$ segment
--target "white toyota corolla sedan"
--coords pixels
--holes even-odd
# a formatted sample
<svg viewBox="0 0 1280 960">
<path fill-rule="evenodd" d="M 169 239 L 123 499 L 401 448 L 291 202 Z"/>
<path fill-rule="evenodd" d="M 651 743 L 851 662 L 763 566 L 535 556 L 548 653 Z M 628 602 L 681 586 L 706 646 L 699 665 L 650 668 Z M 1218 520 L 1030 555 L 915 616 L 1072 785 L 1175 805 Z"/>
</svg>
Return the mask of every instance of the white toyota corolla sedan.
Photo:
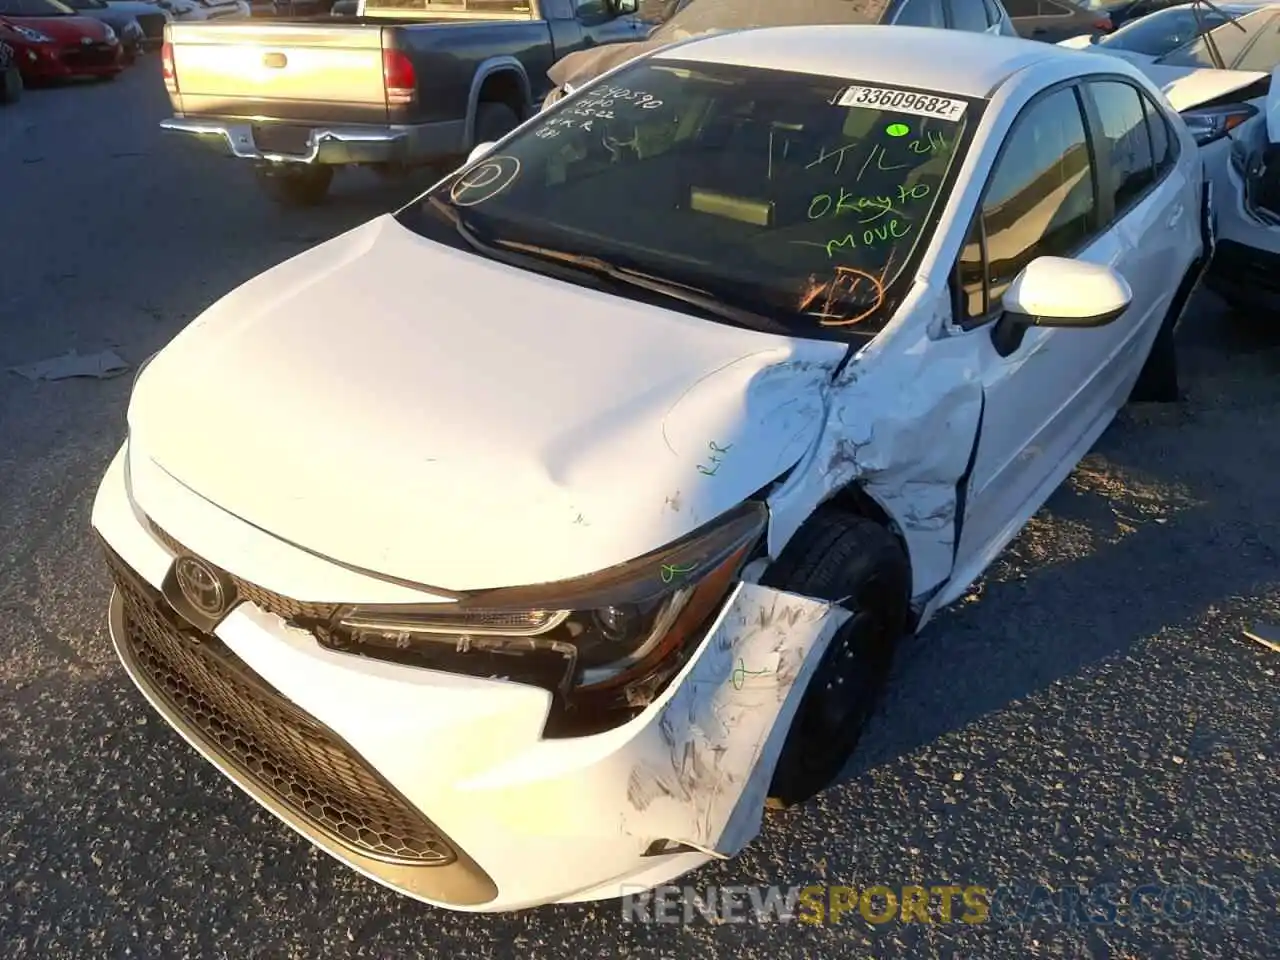
<svg viewBox="0 0 1280 960">
<path fill-rule="evenodd" d="M 1140 71 L 1116 59 L 1026 41 L 917 28 L 827 25 L 748 31 L 692 40 L 625 64 L 530 120 L 417 199 L 267 271 L 212 305 L 139 371 L 128 413 L 128 438 L 104 476 L 92 514 L 114 577 L 109 626 L 122 662 L 146 698 L 208 760 L 294 830 L 366 876 L 431 904 L 478 912 L 616 896 L 736 854 L 759 832 L 764 808 L 805 800 L 840 775 L 884 683 L 896 642 L 962 593 L 1071 470 L 1135 390 L 1156 400 L 1177 395 L 1172 332 L 1212 243 L 1198 152 L 1186 128 Z"/>
</svg>

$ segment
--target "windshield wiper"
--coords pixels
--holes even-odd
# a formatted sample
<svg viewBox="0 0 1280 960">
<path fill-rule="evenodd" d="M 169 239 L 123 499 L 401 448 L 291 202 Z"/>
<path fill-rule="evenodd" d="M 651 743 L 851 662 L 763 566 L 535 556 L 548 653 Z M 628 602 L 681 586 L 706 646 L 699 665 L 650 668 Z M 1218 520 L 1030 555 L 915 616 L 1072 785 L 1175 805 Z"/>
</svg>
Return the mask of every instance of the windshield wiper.
<svg viewBox="0 0 1280 960">
<path fill-rule="evenodd" d="M 1238 21 L 1235 17 L 1222 10 L 1209 0 L 1192 0 L 1191 5 L 1193 15 L 1196 19 L 1198 35 L 1204 39 L 1212 60 L 1216 69 L 1227 70 L 1225 62 L 1217 45 L 1211 34 L 1221 23 L 1209 29 L 1205 27 L 1203 6 L 1207 8 L 1243 32 L 1248 32 Z"/>
<path fill-rule="evenodd" d="M 631 286 L 688 304 L 736 325 L 756 330 L 790 336 L 792 332 L 786 325 L 769 316 L 733 306 L 708 291 L 614 264 L 600 257 L 503 239 L 481 240 L 466 224 L 457 209 L 432 195 L 427 201 L 451 222 L 461 237 L 475 250 L 501 260 L 505 251 L 569 266 L 597 277 L 602 277 L 624 285 Z"/>
<path fill-rule="evenodd" d="M 769 316 L 734 306 L 724 301 L 709 291 L 614 264 L 600 257 L 558 250 L 538 245 L 495 239 L 495 243 L 520 253 L 571 265 L 582 270 L 683 302 L 742 326 L 787 335 L 791 333 L 784 324 Z"/>
</svg>

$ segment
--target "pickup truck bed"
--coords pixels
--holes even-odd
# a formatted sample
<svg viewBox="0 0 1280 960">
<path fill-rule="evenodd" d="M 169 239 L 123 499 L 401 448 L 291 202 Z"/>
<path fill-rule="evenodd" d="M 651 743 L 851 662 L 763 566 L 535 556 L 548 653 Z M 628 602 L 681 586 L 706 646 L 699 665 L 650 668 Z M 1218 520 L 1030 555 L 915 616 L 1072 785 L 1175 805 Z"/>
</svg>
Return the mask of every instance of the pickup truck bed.
<svg viewBox="0 0 1280 960">
<path fill-rule="evenodd" d="M 454 162 L 479 142 L 498 139 L 531 113 L 551 86 L 546 73 L 560 55 L 595 44 L 635 39 L 644 27 L 634 13 L 634 0 L 610 0 L 609 14 L 598 22 L 583 22 L 570 0 L 546 0 L 530 5 L 510 0 L 507 11 L 493 14 L 430 14 L 388 6 L 375 16 L 259 19 L 229 23 L 175 23 L 167 24 L 162 59 L 174 117 L 161 123 L 167 130 L 205 140 L 232 157 L 254 162 L 273 196 L 290 202 L 315 203 L 325 195 L 335 166 L 366 163 L 387 169 Z"/>
</svg>

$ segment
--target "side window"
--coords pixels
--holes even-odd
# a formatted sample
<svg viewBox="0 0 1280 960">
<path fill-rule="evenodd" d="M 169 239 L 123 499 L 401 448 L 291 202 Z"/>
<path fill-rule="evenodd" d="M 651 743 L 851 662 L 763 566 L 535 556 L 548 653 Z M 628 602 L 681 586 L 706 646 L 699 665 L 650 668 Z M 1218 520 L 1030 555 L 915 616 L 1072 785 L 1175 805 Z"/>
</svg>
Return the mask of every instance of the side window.
<svg viewBox="0 0 1280 960">
<path fill-rule="evenodd" d="M 1119 81 L 1089 82 L 1086 87 L 1097 108 L 1101 129 L 1095 132 L 1098 140 L 1106 141 L 1106 149 L 1098 151 L 1101 156 L 1107 158 L 1105 175 L 1100 178 L 1103 190 L 1110 190 L 1114 198 L 1115 216 L 1119 216 L 1139 198 L 1155 181 L 1155 170 L 1145 113 L 1140 93 L 1134 86 Z"/>
<path fill-rule="evenodd" d="M 1144 105 L 1149 132 L 1151 137 L 1153 160 L 1156 179 L 1159 180 L 1173 168 L 1177 159 L 1177 143 L 1170 130 L 1168 122 L 1163 113 L 1148 96 L 1141 96 Z"/>
<path fill-rule="evenodd" d="M 959 280 L 972 317 L 982 316 L 998 306 L 1005 289 L 1026 265 L 1041 255 L 1072 256 L 1098 231 L 1091 163 L 1079 101 L 1073 88 L 1062 88 L 1030 104 L 1014 123 L 987 184 L 980 213 L 959 261 Z"/>
<path fill-rule="evenodd" d="M 608 0 L 574 0 L 577 18 L 585 24 L 599 24 L 615 17 L 615 12 Z"/>
<path fill-rule="evenodd" d="M 944 28 L 945 20 L 940 0 L 907 0 L 900 9 L 894 25 Z"/>
<path fill-rule="evenodd" d="M 1039 11 L 1038 4 L 1038 0 L 1006 0 L 1004 5 L 1011 18 L 1025 18 L 1038 16 Z"/>
<path fill-rule="evenodd" d="M 957 30 L 972 32 L 984 32 L 989 25 L 982 0 L 950 0 L 952 16 L 952 27 Z"/>
</svg>

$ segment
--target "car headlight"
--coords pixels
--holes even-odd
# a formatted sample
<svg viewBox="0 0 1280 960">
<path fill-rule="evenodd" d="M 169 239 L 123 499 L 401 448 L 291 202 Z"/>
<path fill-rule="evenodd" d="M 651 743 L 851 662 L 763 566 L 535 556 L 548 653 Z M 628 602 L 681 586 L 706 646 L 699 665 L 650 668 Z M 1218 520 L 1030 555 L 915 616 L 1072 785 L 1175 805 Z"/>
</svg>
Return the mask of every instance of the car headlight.
<svg viewBox="0 0 1280 960">
<path fill-rule="evenodd" d="M 117 36 L 114 30 L 108 25 L 104 23 L 103 26 L 105 42 L 112 43 L 117 41 Z"/>
<path fill-rule="evenodd" d="M 132 38 L 137 37 L 142 35 L 142 30 L 137 21 L 131 21 L 124 27 L 122 32 L 123 36 Z"/>
<path fill-rule="evenodd" d="M 544 735 L 550 737 L 580 735 L 607 729 L 635 715 L 656 696 L 687 661 L 767 528 L 768 508 L 760 501 L 750 501 L 684 539 L 646 556 L 591 575 L 557 583 L 481 591 L 455 602 L 411 606 L 361 605 L 341 607 L 326 624 L 310 624 L 322 644 L 336 650 L 420 667 L 536 685 L 553 692 L 553 705 Z"/>
<path fill-rule="evenodd" d="M 52 38 L 36 30 L 26 27 L 11 24 L 10 28 L 27 40 L 34 43 L 54 43 Z"/>
<path fill-rule="evenodd" d="M 1258 108 L 1249 103 L 1236 103 L 1212 107 L 1191 109 L 1180 113 L 1198 145 L 1204 146 L 1224 137 L 1234 129 L 1258 114 Z"/>
</svg>

